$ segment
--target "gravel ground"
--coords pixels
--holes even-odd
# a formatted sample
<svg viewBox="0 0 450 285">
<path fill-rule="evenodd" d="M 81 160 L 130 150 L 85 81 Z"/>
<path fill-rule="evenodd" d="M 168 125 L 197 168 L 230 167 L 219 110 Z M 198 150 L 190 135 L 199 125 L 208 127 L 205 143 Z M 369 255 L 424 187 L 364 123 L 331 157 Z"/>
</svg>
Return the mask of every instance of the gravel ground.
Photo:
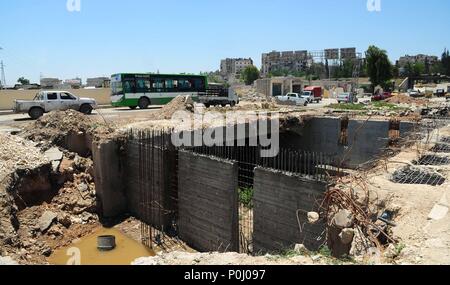
<svg viewBox="0 0 450 285">
<path fill-rule="evenodd" d="M 318 256 L 307 257 L 309 256 L 296 255 L 290 257 L 274 256 L 269 255 L 256 257 L 243 254 L 233 253 L 197 253 L 175 252 L 164 254 L 160 254 L 154 257 L 145 257 L 135 260 L 131 265 L 306 265 L 326 263 L 325 259 Z"/>
</svg>

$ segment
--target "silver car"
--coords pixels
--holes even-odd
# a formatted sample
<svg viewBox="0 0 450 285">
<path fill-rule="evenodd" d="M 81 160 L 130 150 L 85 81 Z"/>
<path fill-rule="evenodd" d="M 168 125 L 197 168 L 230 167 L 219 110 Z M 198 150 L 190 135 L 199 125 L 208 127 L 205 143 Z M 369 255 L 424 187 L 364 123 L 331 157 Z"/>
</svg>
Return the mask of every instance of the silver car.
<svg viewBox="0 0 450 285">
<path fill-rule="evenodd" d="M 355 94 L 349 93 L 342 93 L 338 95 L 337 100 L 339 104 L 342 103 L 357 103 L 358 101 L 357 96 Z"/>
</svg>

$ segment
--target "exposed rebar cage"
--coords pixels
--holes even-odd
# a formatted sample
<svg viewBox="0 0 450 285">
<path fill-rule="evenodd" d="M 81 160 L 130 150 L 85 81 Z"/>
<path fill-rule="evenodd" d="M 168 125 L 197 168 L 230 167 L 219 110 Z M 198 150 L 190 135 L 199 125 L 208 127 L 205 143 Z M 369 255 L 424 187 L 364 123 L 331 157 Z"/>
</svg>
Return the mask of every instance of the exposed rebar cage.
<svg viewBox="0 0 450 285">
<path fill-rule="evenodd" d="M 419 160 L 414 162 L 414 164 L 419 165 L 430 165 L 435 166 L 446 165 L 450 164 L 450 158 L 445 156 L 431 155 L 432 154 L 428 155 L 423 155 Z"/>
<path fill-rule="evenodd" d="M 395 172 L 392 177 L 392 181 L 396 183 L 403 184 L 415 184 L 437 186 L 442 185 L 446 180 L 441 174 L 436 171 L 432 169 L 412 167 L 413 166 L 407 166 Z"/>
<path fill-rule="evenodd" d="M 139 216 L 142 222 L 140 227 L 142 243 L 151 249 L 156 245 L 164 248 L 168 241 L 166 234 L 176 235 L 176 227 L 173 222 L 176 218 L 175 204 L 177 199 L 177 184 L 174 180 L 173 175 L 168 178 L 166 168 L 170 162 L 167 158 L 167 154 L 170 149 L 170 133 L 166 131 L 144 130 L 146 131 L 129 131 L 129 146 L 138 147 L 139 157 Z M 169 191 L 169 195 L 165 194 Z M 170 196 L 168 201 L 167 196 Z"/>
<path fill-rule="evenodd" d="M 165 244 L 172 240 L 166 237 L 177 236 L 178 194 L 178 149 L 173 146 L 171 140 L 172 134 L 170 130 L 142 130 L 136 131 L 130 130 L 128 143 L 130 147 L 137 147 L 139 155 L 139 216 L 141 220 L 141 235 L 142 243 L 151 249 L 156 245 L 164 248 Z M 234 161 L 238 164 L 239 206 L 239 219 L 240 253 L 253 253 L 253 197 L 254 173 L 256 166 L 301 175 L 308 179 L 326 181 L 329 176 L 336 174 L 340 170 L 330 165 L 337 165 L 330 156 L 317 152 L 311 152 L 287 149 L 278 150 L 269 157 L 262 157 L 262 147 L 242 146 L 184 147 L 183 149 L 199 154 Z"/>
</svg>

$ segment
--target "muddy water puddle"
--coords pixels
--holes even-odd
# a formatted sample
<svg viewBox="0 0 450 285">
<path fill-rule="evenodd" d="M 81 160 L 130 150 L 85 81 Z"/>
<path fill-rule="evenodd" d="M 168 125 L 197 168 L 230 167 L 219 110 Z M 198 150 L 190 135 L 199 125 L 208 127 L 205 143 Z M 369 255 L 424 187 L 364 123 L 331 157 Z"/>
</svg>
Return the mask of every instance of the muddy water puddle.
<svg viewBox="0 0 450 285">
<path fill-rule="evenodd" d="M 101 228 L 92 234 L 75 241 L 73 244 L 65 248 L 55 251 L 48 261 L 50 264 L 57 265 L 129 265 L 136 259 L 140 257 L 153 256 L 156 254 L 155 253 L 140 243 L 126 236 L 120 231 L 117 229 L 112 228 L 112 229 Z M 99 251 L 97 248 L 97 237 L 106 235 L 114 235 L 116 239 L 116 249 L 109 251 Z"/>
</svg>

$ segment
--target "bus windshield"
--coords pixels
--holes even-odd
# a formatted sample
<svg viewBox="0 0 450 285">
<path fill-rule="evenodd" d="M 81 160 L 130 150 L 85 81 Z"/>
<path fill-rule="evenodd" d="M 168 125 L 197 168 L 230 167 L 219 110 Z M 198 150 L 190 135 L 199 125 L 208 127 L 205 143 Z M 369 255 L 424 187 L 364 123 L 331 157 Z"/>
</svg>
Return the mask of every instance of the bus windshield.
<svg viewBox="0 0 450 285">
<path fill-rule="evenodd" d="M 122 95 L 123 93 L 123 91 L 122 82 L 118 81 L 116 82 L 111 82 L 111 86 L 112 94 L 113 96 L 118 95 Z"/>
</svg>

